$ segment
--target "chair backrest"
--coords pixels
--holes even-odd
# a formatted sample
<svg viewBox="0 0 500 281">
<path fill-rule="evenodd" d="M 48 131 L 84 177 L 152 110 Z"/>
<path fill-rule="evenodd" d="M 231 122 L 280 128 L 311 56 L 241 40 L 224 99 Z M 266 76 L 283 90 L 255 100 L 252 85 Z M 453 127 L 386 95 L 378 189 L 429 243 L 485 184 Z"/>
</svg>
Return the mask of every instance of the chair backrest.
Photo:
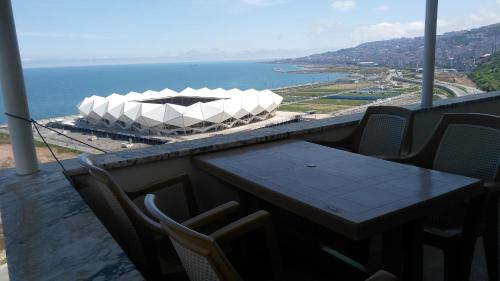
<svg viewBox="0 0 500 281">
<path fill-rule="evenodd" d="M 163 213 L 155 204 L 155 196 L 149 193 L 145 199 L 145 205 L 147 210 L 160 221 L 160 223 L 164 230 L 169 236 L 189 278 L 192 281 L 224 281 L 241 280 L 241 278 L 232 265 L 228 260 L 214 239 L 210 237 L 189 228 L 175 221 Z"/>
<path fill-rule="evenodd" d="M 401 107 L 389 106 L 373 106 L 368 108 L 365 114 L 353 135 L 353 151 L 366 155 L 374 155 L 399 156 L 402 152 L 407 153 L 411 150 L 411 146 L 413 119 L 413 115 L 412 111 Z"/>
<path fill-rule="evenodd" d="M 163 233 L 160 224 L 149 217 L 130 199 L 124 191 L 114 179 L 109 172 L 95 165 L 90 158 L 90 154 L 86 153 L 80 154 L 79 160 L 80 164 L 89 169 L 90 175 L 97 181 L 108 187 L 108 188 L 132 221 L 133 224 L 144 226 L 151 230 L 159 233 Z"/>
<path fill-rule="evenodd" d="M 481 179 L 487 181 L 498 181 L 500 177 L 499 169 L 500 165 L 500 117 L 491 115 L 479 114 L 445 114 L 442 118 L 435 130 L 432 136 L 422 150 L 417 154 L 422 154 L 421 161 L 424 165 L 437 170 L 448 172 Z"/>
<path fill-rule="evenodd" d="M 161 269 L 156 247 L 153 242 L 152 237 L 165 234 L 160 224 L 149 217 L 133 202 L 115 180 L 110 173 L 94 164 L 90 157 L 91 155 L 87 153 L 82 153 L 79 158 L 80 164 L 87 168 L 95 181 L 107 188 L 102 195 L 110 197 L 107 201 L 112 201 L 108 207 L 112 208 L 115 206 L 122 209 L 117 211 L 109 210 L 119 216 L 124 213 L 125 217 L 115 223 L 130 223 L 133 229 L 125 229 L 125 231 L 133 232 L 128 235 L 134 240 L 124 241 L 118 241 L 126 245 L 121 244 L 128 252 L 129 256 L 144 275 L 153 278 L 153 276 L 161 275 Z"/>
</svg>

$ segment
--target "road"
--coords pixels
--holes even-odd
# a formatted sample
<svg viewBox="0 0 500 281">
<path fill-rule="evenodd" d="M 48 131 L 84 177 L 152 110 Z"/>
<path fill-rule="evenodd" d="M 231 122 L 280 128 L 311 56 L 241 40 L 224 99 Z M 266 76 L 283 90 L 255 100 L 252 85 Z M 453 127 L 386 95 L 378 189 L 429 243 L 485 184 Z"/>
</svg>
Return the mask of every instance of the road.
<svg viewBox="0 0 500 281">
<path fill-rule="evenodd" d="M 459 85 L 435 80 L 435 86 L 437 86 L 445 89 L 453 93 L 455 96 L 460 97 L 468 95 L 482 93 L 483 91 L 473 87 L 463 85 Z M 410 83 L 421 85 L 423 80 L 419 79 L 415 79 L 405 78 L 399 75 L 400 74 L 390 73 L 387 77 L 392 80 L 400 81 Z"/>
</svg>

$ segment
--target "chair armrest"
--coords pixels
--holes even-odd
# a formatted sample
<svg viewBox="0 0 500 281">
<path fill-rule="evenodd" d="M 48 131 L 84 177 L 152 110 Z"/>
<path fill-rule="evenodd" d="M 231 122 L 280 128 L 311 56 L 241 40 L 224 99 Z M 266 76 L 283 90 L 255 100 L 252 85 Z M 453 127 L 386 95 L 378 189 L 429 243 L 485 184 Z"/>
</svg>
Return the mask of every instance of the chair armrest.
<svg viewBox="0 0 500 281">
<path fill-rule="evenodd" d="M 202 213 L 198 215 L 183 222 L 182 224 L 188 228 L 195 229 L 199 227 L 207 225 L 217 220 L 227 218 L 231 214 L 238 212 L 240 206 L 238 202 L 234 201 L 231 201 L 224 204 Z"/>
<path fill-rule="evenodd" d="M 493 194 L 500 194 L 500 183 L 494 182 L 488 182 L 484 184 L 485 189 L 489 192 Z"/>
<path fill-rule="evenodd" d="M 352 146 L 351 136 L 339 140 L 335 141 L 314 141 L 315 144 L 317 144 L 330 147 L 347 150 L 351 150 Z"/>
<path fill-rule="evenodd" d="M 276 272 L 282 272 L 282 260 L 279 251 L 278 243 L 272 222 L 271 215 L 266 211 L 261 210 L 240 219 L 210 234 L 211 237 L 219 243 L 224 243 L 229 242 L 237 237 L 252 231 L 263 229 L 265 234 L 269 258 L 274 266 Z"/>
<path fill-rule="evenodd" d="M 405 164 L 413 164 L 412 161 L 412 159 L 408 157 L 397 156 L 381 155 L 372 155 L 372 157 L 375 157 L 383 160 L 400 163 Z"/>
<path fill-rule="evenodd" d="M 190 216 L 194 216 L 198 214 L 198 210 L 191 184 L 189 176 L 186 174 L 179 174 L 181 175 L 174 176 L 149 183 L 143 185 L 139 191 L 131 192 L 127 192 L 127 194 L 132 201 L 138 197 L 143 196 L 147 194 L 156 192 L 167 187 L 170 187 L 177 184 L 182 184 L 183 190 L 185 194 Z"/>
<path fill-rule="evenodd" d="M 238 236 L 242 235 L 260 228 L 270 228 L 272 225 L 271 215 L 266 211 L 261 210 L 252 214 L 242 218 L 210 234 L 211 237 L 218 242 L 223 242 L 234 239 Z"/>
<path fill-rule="evenodd" d="M 381 270 L 380 270 L 367 279 L 364 281 L 396 281 L 397 279 L 394 275 L 385 271 Z"/>
<path fill-rule="evenodd" d="M 375 157 L 388 161 L 395 162 L 403 164 L 407 164 L 425 168 L 429 168 L 428 165 L 424 159 L 425 157 L 419 153 L 414 153 L 409 155 L 403 156 L 397 156 L 379 155 L 372 156 Z"/>
</svg>

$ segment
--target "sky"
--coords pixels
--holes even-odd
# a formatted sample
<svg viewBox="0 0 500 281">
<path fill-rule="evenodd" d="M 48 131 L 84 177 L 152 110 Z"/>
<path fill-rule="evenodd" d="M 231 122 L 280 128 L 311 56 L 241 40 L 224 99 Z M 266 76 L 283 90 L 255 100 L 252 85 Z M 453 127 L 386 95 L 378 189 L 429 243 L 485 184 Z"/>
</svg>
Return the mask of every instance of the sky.
<svg viewBox="0 0 500 281">
<path fill-rule="evenodd" d="M 12 0 L 23 66 L 123 63 L 240 60 L 250 60 L 294 57 L 355 46 L 364 42 L 394 38 L 422 36 L 424 32 L 425 0 L 347 0 L 343 1 L 321 0 L 104 0 Z M 500 0 L 439 0 L 438 33 L 471 28 L 500 22 Z"/>
</svg>

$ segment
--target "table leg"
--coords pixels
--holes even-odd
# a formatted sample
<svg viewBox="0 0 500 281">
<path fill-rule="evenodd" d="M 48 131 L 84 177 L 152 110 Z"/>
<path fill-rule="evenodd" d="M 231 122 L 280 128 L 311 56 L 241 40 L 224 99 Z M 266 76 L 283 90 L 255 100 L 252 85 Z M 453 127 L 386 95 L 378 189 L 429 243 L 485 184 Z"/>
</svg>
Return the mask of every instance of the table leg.
<svg viewBox="0 0 500 281">
<path fill-rule="evenodd" d="M 423 225 L 421 221 L 415 221 L 407 225 L 406 230 L 405 240 L 406 240 L 404 267 L 404 280 L 421 281 L 423 278 Z"/>
<path fill-rule="evenodd" d="M 421 281 L 423 277 L 423 227 L 421 221 L 414 221 L 385 232 L 383 235 L 383 244 L 382 257 L 383 269 L 384 269 L 396 275 L 400 280 L 417 281 Z"/>
<path fill-rule="evenodd" d="M 402 279 L 403 273 L 403 235 L 404 231 L 403 227 L 398 227 L 387 231 L 383 233 L 382 242 L 382 268 L 387 271 L 395 275 L 400 279 Z"/>
</svg>

